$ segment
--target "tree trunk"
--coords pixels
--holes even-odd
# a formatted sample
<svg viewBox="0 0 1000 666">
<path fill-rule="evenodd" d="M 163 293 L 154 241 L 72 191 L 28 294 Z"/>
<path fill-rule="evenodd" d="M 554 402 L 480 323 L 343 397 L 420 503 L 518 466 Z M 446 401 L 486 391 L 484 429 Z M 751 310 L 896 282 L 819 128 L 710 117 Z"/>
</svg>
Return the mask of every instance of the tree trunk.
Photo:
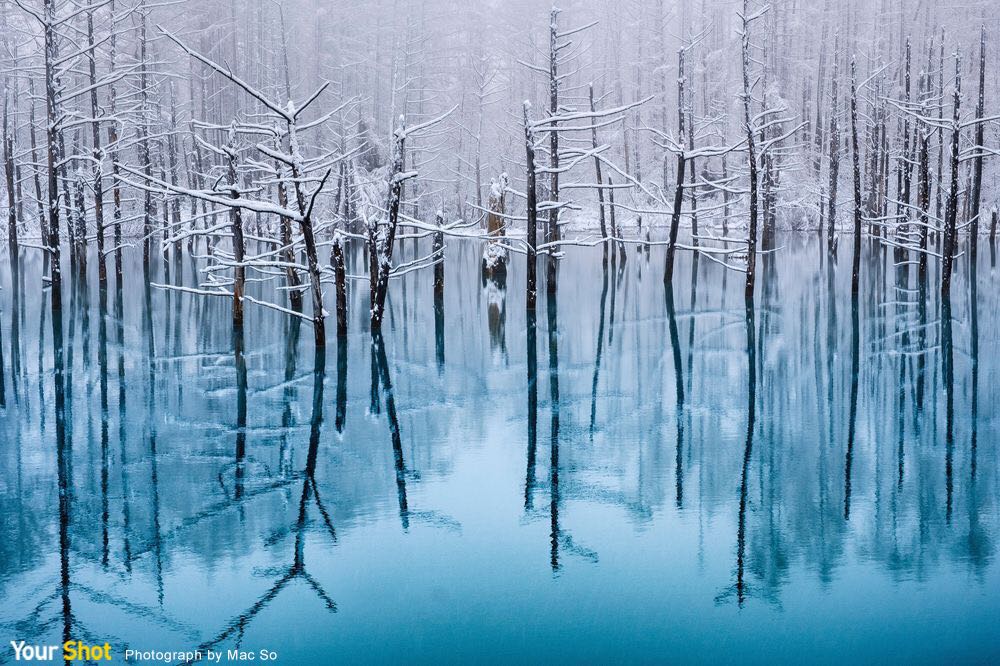
<svg viewBox="0 0 1000 666">
<path fill-rule="evenodd" d="M 678 139 L 681 145 L 678 154 L 676 172 L 676 183 L 666 256 L 664 275 L 664 284 L 669 285 L 672 281 L 677 240 L 683 201 L 683 196 L 686 162 L 683 146 L 685 134 L 684 90 L 685 72 L 685 52 L 683 48 L 678 51 Z"/>
<path fill-rule="evenodd" d="M 242 330 L 243 324 L 245 281 L 246 270 L 244 265 L 245 257 L 245 247 L 241 209 L 234 204 L 230 211 L 230 216 L 234 261 L 234 280 L 232 314 L 234 330 Z M 236 165 L 235 129 L 231 129 L 230 134 L 230 142 L 227 150 L 228 160 L 228 175 L 230 190 L 230 197 L 235 201 L 239 198 L 238 175 Z"/>
<path fill-rule="evenodd" d="M 595 153 L 594 159 L 596 176 L 599 220 L 602 238 L 606 240 L 608 237 L 606 225 L 604 201 L 604 195 L 600 157 Z M 592 124 L 591 128 L 592 148 L 596 151 L 598 145 L 596 123 L 596 119 L 591 119 Z M 592 114 L 596 113 L 593 85 L 592 82 L 589 86 L 589 94 L 590 110 Z"/>
<path fill-rule="evenodd" d="M 985 26 L 982 26 L 980 40 L 979 84 L 976 114 L 977 123 L 975 128 L 974 149 L 977 153 L 973 163 L 973 181 L 971 194 L 970 245 L 970 261 L 975 265 L 978 249 L 979 221 L 980 214 L 983 164 L 984 123 L 985 89 L 986 45 L 986 33 Z"/>
<path fill-rule="evenodd" d="M 45 57 L 46 105 L 47 172 L 48 188 L 48 244 L 52 259 L 51 271 L 52 293 L 52 309 L 57 312 L 61 310 L 61 260 L 59 220 L 58 163 L 60 130 L 57 124 L 58 112 L 58 93 L 60 85 L 56 72 L 56 63 L 58 59 L 58 48 L 56 43 L 54 25 L 54 0 L 44 0 L 43 5 Z"/>
<path fill-rule="evenodd" d="M 960 124 L 961 78 L 961 57 L 956 54 L 956 73 L 953 103 L 953 112 L 951 150 L 950 161 L 951 165 L 950 186 L 947 203 L 945 223 L 941 289 L 943 298 L 949 298 L 955 251 L 958 205 Z"/>
<path fill-rule="evenodd" d="M 559 241 L 560 233 L 558 228 L 559 208 L 553 205 L 559 200 L 559 136 L 556 123 L 552 122 L 549 130 L 550 146 L 550 166 L 552 170 L 550 177 L 550 189 L 549 198 L 552 205 L 549 211 L 546 242 Z M 558 113 L 558 85 L 557 62 L 557 20 L 559 10 L 553 7 L 550 14 L 550 24 L 549 28 L 550 42 L 549 84 L 550 102 L 550 114 L 555 117 Z M 550 252 L 550 262 L 553 255 Z"/>
<path fill-rule="evenodd" d="M 745 130 L 747 134 L 747 144 L 749 171 L 749 224 L 747 244 L 747 262 L 745 292 L 745 300 L 750 312 L 754 294 L 758 216 L 757 206 L 758 200 L 758 180 L 755 135 L 751 122 L 750 45 L 748 10 L 748 0 L 743 0 L 742 68 L 743 86 L 743 99 Z"/>
<path fill-rule="evenodd" d="M 343 344 L 347 334 L 347 309 L 346 286 L 346 274 L 343 236 L 338 229 L 335 233 L 331 255 L 335 276 L 338 346 Z"/>
<path fill-rule="evenodd" d="M 376 248 L 378 255 L 376 262 L 377 269 L 375 299 L 371 313 L 371 329 L 380 332 L 391 269 L 391 262 L 397 226 L 402 188 L 403 163 L 405 146 L 405 134 L 402 125 L 395 134 L 394 140 L 393 163 L 388 184 L 387 221 L 385 236 Z"/>
<path fill-rule="evenodd" d="M 11 257 L 15 257 L 17 252 L 18 244 L 17 215 L 16 210 L 15 191 L 14 140 L 9 121 L 9 94 L 5 88 L 3 116 L 4 168 L 6 183 L 8 206 L 8 241 Z M 7 80 L 5 76 L 5 87 L 6 89 Z"/>
<path fill-rule="evenodd" d="M 536 308 L 537 289 L 536 284 L 537 202 L 534 150 L 534 132 L 529 120 L 530 103 L 525 102 L 523 108 L 526 156 L 526 213 L 527 217 L 526 242 L 527 247 L 526 280 L 526 312 L 533 314 Z"/>
<path fill-rule="evenodd" d="M 96 67 L 96 52 L 94 48 L 94 30 L 93 9 L 87 12 L 87 33 L 89 52 L 90 105 L 93 122 L 91 123 L 92 135 L 92 151 L 95 162 L 93 176 L 94 204 L 94 212 L 96 233 L 99 284 L 105 284 L 107 278 L 104 251 L 103 166 L 103 153 L 101 147 L 100 127 Z"/>
<path fill-rule="evenodd" d="M 862 193 L 859 146 L 857 123 L 856 61 L 852 56 L 851 65 L 851 99 L 850 103 L 853 164 L 854 223 L 854 240 L 852 270 L 852 293 L 857 294 L 859 290 L 859 281 L 862 228 Z"/>
<path fill-rule="evenodd" d="M 827 245 L 828 253 L 832 254 L 835 248 L 836 206 L 840 156 L 838 107 L 839 99 L 838 85 L 839 81 L 839 59 L 837 53 L 839 45 L 839 34 L 835 39 L 833 74 L 832 79 L 832 108 L 830 114 L 830 163 L 827 217 Z"/>
</svg>

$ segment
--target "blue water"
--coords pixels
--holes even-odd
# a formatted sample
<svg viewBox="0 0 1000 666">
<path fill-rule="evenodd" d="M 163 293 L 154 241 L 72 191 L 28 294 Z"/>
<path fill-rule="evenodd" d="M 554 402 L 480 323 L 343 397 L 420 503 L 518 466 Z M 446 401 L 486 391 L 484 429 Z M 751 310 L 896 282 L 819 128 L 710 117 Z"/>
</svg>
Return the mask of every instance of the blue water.
<svg viewBox="0 0 1000 666">
<path fill-rule="evenodd" d="M 409 273 L 391 286 L 383 340 L 373 340 L 367 326 L 367 283 L 351 282 L 349 337 L 339 342 L 331 319 L 325 363 L 317 360 L 309 322 L 296 327 L 279 311 L 248 305 L 242 357 L 235 347 L 228 299 L 145 288 L 140 254 L 128 250 L 121 293 L 112 277 L 102 297 L 92 256 L 86 281 L 66 279 L 60 347 L 56 346 L 38 251 L 22 249 L 15 275 L 8 257 L 0 257 L 3 402 L 0 417 L 0 661 L 14 661 L 8 640 L 111 642 L 118 662 L 125 650 L 272 649 L 284 664 L 420 662 L 997 662 L 1000 658 L 1000 567 L 997 563 L 1000 419 L 1000 283 L 989 248 L 980 248 L 974 283 L 967 253 L 959 259 L 950 302 L 941 301 L 934 263 L 922 293 L 916 269 L 898 270 L 890 253 L 865 247 L 859 297 L 851 301 L 849 246 L 831 264 L 814 236 L 786 235 L 762 268 L 755 306 L 748 320 L 741 276 L 709 261 L 680 256 L 670 304 L 664 295 L 662 253 L 627 251 L 627 261 L 604 265 L 600 248 L 570 248 L 559 263 L 554 297 L 548 294 L 543 260 L 534 340 L 526 328 L 523 257 L 515 257 L 505 285 L 481 280 L 477 241 L 448 240 L 443 294 L 436 304 L 432 270 Z M 194 286 L 199 260 L 154 260 L 152 282 Z M 59 433 L 55 368 L 57 347 L 63 356 L 65 432 Z M 402 262 L 428 251 L 407 240 L 399 253 Z M 350 249 L 348 273 L 364 272 L 360 248 Z M 249 293 L 280 302 L 272 287 L 257 283 Z"/>
</svg>

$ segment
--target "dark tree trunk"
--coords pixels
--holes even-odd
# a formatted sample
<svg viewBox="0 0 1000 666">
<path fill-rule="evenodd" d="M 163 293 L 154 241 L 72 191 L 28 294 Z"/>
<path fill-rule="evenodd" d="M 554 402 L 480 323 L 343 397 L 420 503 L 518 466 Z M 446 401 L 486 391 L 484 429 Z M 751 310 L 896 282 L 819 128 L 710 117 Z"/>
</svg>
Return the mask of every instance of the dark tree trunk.
<svg viewBox="0 0 1000 666">
<path fill-rule="evenodd" d="M 677 171 L 672 213 L 669 234 L 669 242 L 667 246 L 664 274 L 664 284 L 669 285 L 672 281 L 676 248 L 680 219 L 682 210 L 686 160 L 683 147 L 678 152 L 676 172 Z M 685 52 L 683 48 L 678 52 L 678 137 L 682 147 L 685 134 L 684 89 L 684 79 Z"/>
<path fill-rule="evenodd" d="M 104 251 L 104 233 L 105 229 L 104 220 L 103 193 L 103 152 L 101 146 L 101 137 L 99 117 L 100 113 L 98 98 L 96 67 L 96 52 L 94 48 L 94 25 L 93 10 L 87 12 L 87 31 L 88 45 L 90 49 L 89 55 L 90 103 L 93 121 L 91 125 L 92 133 L 92 152 L 95 162 L 93 179 L 94 201 L 94 215 L 95 219 L 99 284 L 105 284 L 107 279 L 106 262 Z"/>
<path fill-rule="evenodd" d="M 977 121 L 975 129 L 974 148 L 976 155 L 973 164 L 973 181 L 971 194 L 970 247 L 970 261 L 974 266 L 977 259 L 978 248 L 979 220 L 981 205 L 981 199 L 983 164 L 984 122 L 982 122 L 985 109 L 985 77 L 986 55 L 986 33 L 985 26 L 981 27 L 980 46 L 979 71 L 979 83 L 976 116 Z"/>
<path fill-rule="evenodd" d="M 950 186 L 947 203 L 945 222 L 941 289 L 943 298 L 949 298 L 955 250 L 957 227 L 959 172 L 961 77 L 961 57 L 956 55 L 956 74 L 953 101 L 953 113 L 950 161 L 951 165 Z"/>
<path fill-rule="evenodd" d="M 918 196 L 920 211 L 920 247 L 921 251 L 918 261 L 918 276 L 922 287 L 926 287 L 927 270 L 928 235 L 930 194 L 929 163 L 929 133 L 920 132 L 919 159 L 919 175 Z"/>
<path fill-rule="evenodd" d="M 852 293 L 857 294 L 859 289 L 860 258 L 862 233 L 862 198 L 860 161 L 857 120 L 856 62 L 852 57 L 851 66 L 851 99 L 850 103 L 853 164 L 854 223 L 854 241 L 852 267 Z"/>
<path fill-rule="evenodd" d="M 388 187 L 389 193 L 386 207 L 387 213 L 387 224 L 385 237 L 377 251 L 378 256 L 376 261 L 377 275 L 377 282 L 375 292 L 375 299 L 371 314 L 371 327 L 373 331 L 381 330 L 382 321 L 390 276 L 393 247 L 397 228 L 402 186 L 402 179 L 405 144 L 405 135 L 401 127 L 394 139 L 393 163 Z"/>
<path fill-rule="evenodd" d="M 14 140 L 9 121 L 9 96 L 5 90 L 4 98 L 3 121 L 4 168 L 6 184 L 8 205 L 8 243 L 12 258 L 16 255 L 18 244 L 17 215 L 16 209 L 15 192 Z"/>
<path fill-rule="evenodd" d="M 246 271 L 244 263 L 245 259 L 245 247 L 242 216 L 241 209 L 236 205 L 232 205 L 230 212 L 230 218 L 234 260 L 234 280 L 232 314 L 234 330 L 241 331 L 243 326 L 245 279 Z M 236 166 L 235 137 L 232 133 L 227 151 L 228 157 L 228 175 L 230 190 L 230 196 L 234 201 L 239 199 L 238 174 Z"/>
<path fill-rule="evenodd" d="M 526 242 L 527 247 L 526 282 L 526 309 L 531 314 L 535 313 L 537 292 L 536 283 L 537 203 L 534 143 L 534 133 L 529 118 L 529 104 L 525 103 L 523 108 L 526 157 L 526 213 L 527 217 Z"/>
<path fill-rule="evenodd" d="M 748 307 L 748 311 L 752 312 L 752 303 L 754 295 L 758 222 L 758 179 L 755 134 L 751 122 L 750 43 L 748 13 L 748 1 L 744 0 L 743 7 L 742 63 L 744 120 L 747 137 L 747 145 L 749 172 L 749 225 L 747 243 L 745 298 Z"/>
<path fill-rule="evenodd" d="M 595 166 L 597 189 L 599 220 L 602 238 L 606 240 L 608 238 L 605 215 L 603 183 L 600 157 L 596 153 L 594 157 Z M 592 125 L 591 130 L 592 146 L 595 151 L 598 147 L 596 119 L 591 118 Z M 594 98 L 593 84 L 589 85 L 589 95 L 590 109 L 591 113 L 596 113 Z"/>
<path fill-rule="evenodd" d="M 337 323 L 338 345 L 342 345 L 347 333 L 347 308 L 346 285 L 346 271 L 343 242 L 343 238 L 339 233 L 335 232 L 331 256 L 335 277 Z"/>
<path fill-rule="evenodd" d="M 830 161 L 827 218 L 827 245 L 828 253 L 833 254 L 835 247 L 836 207 L 839 174 L 840 147 L 838 107 L 839 101 L 839 60 L 837 52 L 839 45 L 839 34 L 835 39 L 834 60 L 832 80 L 832 108 L 830 114 Z"/>
</svg>

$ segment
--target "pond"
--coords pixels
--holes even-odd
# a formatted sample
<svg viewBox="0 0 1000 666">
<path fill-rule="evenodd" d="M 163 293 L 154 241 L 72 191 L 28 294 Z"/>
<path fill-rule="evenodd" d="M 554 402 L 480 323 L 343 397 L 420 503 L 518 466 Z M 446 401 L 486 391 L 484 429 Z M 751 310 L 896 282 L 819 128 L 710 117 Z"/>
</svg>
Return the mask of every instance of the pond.
<svg viewBox="0 0 1000 666">
<path fill-rule="evenodd" d="M 496 661 L 563 662 L 760 661 L 995 661 L 1000 658 L 1000 567 L 995 556 L 1000 527 L 1000 419 L 1000 282 L 988 247 L 973 270 L 967 253 L 959 259 L 950 300 L 941 301 L 935 261 L 923 288 L 915 266 L 897 268 L 891 251 L 864 246 L 859 295 L 852 299 L 849 241 L 829 260 L 817 235 L 788 233 L 761 263 L 756 306 L 745 309 L 742 275 L 688 253 L 679 254 L 671 298 L 664 298 L 662 245 L 605 260 L 599 247 L 568 247 L 550 286 L 542 258 L 536 320 L 527 326 L 524 257 L 515 255 L 504 285 L 481 279 L 479 240 L 447 240 L 443 293 L 435 293 L 432 269 L 411 272 L 392 282 L 382 338 L 368 331 L 367 282 L 351 280 L 348 336 L 339 341 L 332 325 L 325 360 L 314 353 L 310 323 L 248 304 L 243 341 L 233 338 L 229 300 L 146 286 L 139 251 L 126 251 L 123 285 L 99 289 L 93 256 L 85 285 L 66 270 L 59 345 L 37 250 L 0 260 L 3 404 L 0 414 L 0 622 L 5 640 L 110 642 L 118 660 L 125 650 L 273 650 L 281 663 Z M 150 281 L 195 287 L 201 259 L 155 260 Z M 428 253 L 426 240 L 403 240 L 400 263 Z M 361 246 L 348 248 L 348 274 L 365 272 Z M 271 284 L 251 283 L 250 294 L 280 301 Z"/>
</svg>

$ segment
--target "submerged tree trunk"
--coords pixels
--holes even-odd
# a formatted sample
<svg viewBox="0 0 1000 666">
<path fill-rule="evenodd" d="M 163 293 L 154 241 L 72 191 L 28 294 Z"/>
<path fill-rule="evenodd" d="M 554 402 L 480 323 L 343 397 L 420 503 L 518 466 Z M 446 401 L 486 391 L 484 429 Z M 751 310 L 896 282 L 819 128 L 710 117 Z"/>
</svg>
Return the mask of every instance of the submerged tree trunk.
<svg viewBox="0 0 1000 666">
<path fill-rule="evenodd" d="M 980 39 L 979 80 L 978 96 L 976 111 L 976 125 L 973 150 L 977 152 L 973 164 L 973 181 L 971 195 L 970 230 L 970 261 L 974 266 L 977 259 L 980 219 L 982 180 L 983 171 L 984 131 L 985 124 L 982 120 L 985 112 L 985 78 L 986 56 L 986 27 L 982 25 Z"/>
<path fill-rule="evenodd" d="M 949 298 L 956 242 L 957 227 L 959 175 L 960 113 L 961 91 L 961 56 L 956 54 L 956 72 L 953 105 L 952 136 L 951 140 L 950 159 L 951 168 L 950 185 L 945 216 L 944 245 L 943 252 L 941 289 L 943 298 Z"/>
<path fill-rule="evenodd" d="M 857 120 L 856 62 L 852 56 L 851 65 L 851 98 L 850 102 L 851 124 L 851 133 L 853 164 L 854 223 L 854 242 L 852 262 L 852 293 L 857 294 L 859 289 L 860 254 L 861 250 L 862 226 L 862 201 L 860 161 Z"/>
<path fill-rule="evenodd" d="M 347 333 L 347 308 L 346 285 L 346 272 L 344 250 L 344 235 L 337 229 L 334 236 L 332 247 L 331 256 L 335 277 L 337 323 L 338 345 L 342 345 Z"/>
<path fill-rule="evenodd" d="M 392 166 L 388 185 L 387 222 L 384 235 L 378 244 L 377 275 L 371 278 L 376 280 L 375 299 L 371 314 L 371 330 L 380 330 L 382 322 L 390 275 L 393 247 L 397 228 L 402 185 L 404 176 L 403 169 L 405 132 L 402 126 L 395 133 Z"/>
<path fill-rule="evenodd" d="M 919 159 L 919 172 L 918 201 L 920 209 L 920 250 L 918 262 L 918 277 L 922 286 L 926 287 L 928 252 L 929 217 L 930 193 L 929 164 L 929 132 L 920 132 Z"/>
<path fill-rule="evenodd" d="M 14 137 L 9 124 L 9 95 L 5 89 L 4 99 L 3 118 L 3 138 L 4 168 L 6 184 L 8 205 L 8 244 L 12 258 L 16 255 L 18 244 L 17 215 L 16 210 L 15 191 Z M 8 81 L 5 76 L 5 88 Z"/>
<path fill-rule="evenodd" d="M 281 254 L 282 262 L 286 264 L 285 270 L 286 284 L 288 288 L 289 300 L 292 309 L 297 312 L 302 312 L 302 299 L 301 282 L 294 266 L 295 260 L 295 254 L 293 250 L 291 220 L 286 216 L 281 216 L 280 223 L 280 236 L 282 248 Z M 280 178 L 277 187 L 279 204 L 283 207 L 288 207 L 288 192 L 285 180 Z"/>
<path fill-rule="evenodd" d="M 675 189 L 664 273 L 664 283 L 668 285 L 672 282 L 676 245 L 683 202 L 683 194 L 685 174 L 686 158 L 683 147 L 685 131 L 684 90 L 684 78 L 685 52 L 683 48 L 678 52 L 678 139 L 681 145 L 678 149 L 676 183 Z M 747 121 L 749 128 L 749 117 Z"/>
<path fill-rule="evenodd" d="M 43 5 L 45 51 L 46 114 L 48 214 L 48 248 L 51 255 L 52 308 L 54 312 L 54 323 L 56 319 L 55 312 L 61 311 L 61 255 L 60 244 L 58 175 L 60 130 L 58 124 L 58 97 L 60 86 L 56 71 L 58 56 L 54 23 L 54 0 L 44 0 Z"/>
<path fill-rule="evenodd" d="M 602 173 L 600 157 L 595 153 L 594 157 L 597 187 L 598 207 L 598 215 L 602 239 L 607 240 L 608 236 L 606 225 Z M 596 124 L 596 120 L 591 118 L 591 128 L 592 148 L 596 151 L 598 147 L 598 142 Z M 589 98 L 590 110 L 592 114 L 596 114 L 593 84 L 589 84 Z"/>
<path fill-rule="evenodd" d="M 536 180 L 534 146 L 534 133 L 529 118 L 530 103 L 525 102 L 523 107 L 526 157 L 526 211 L 527 218 L 526 243 L 527 247 L 526 274 L 526 308 L 529 313 L 535 313 L 537 292 L 536 283 L 537 208 Z"/>
<path fill-rule="evenodd" d="M 97 77 L 96 70 L 96 58 L 94 34 L 94 18 L 92 8 L 87 14 L 87 34 L 89 53 L 89 61 L 90 103 L 92 119 L 91 127 L 92 131 L 92 151 L 94 162 L 93 172 L 94 214 L 96 229 L 96 235 L 99 284 L 105 284 L 107 279 L 106 262 L 104 251 L 104 217 L 103 194 L 103 152 L 101 146 Z"/>
<path fill-rule="evenodd" d="M 834 60 L 832 82 L 832 108 L 830 114 L 830 161 L 827 218 L 827 247 L 828 253 L 832 254 L 835 249 L 836 207 L 840 155 L 838 106 L 839 63 L 839 58 L 837 53 L 839 45 L 839 34 L 835 37 Z"/>
<path fill-rule="evenodd" d="M 242 216 L 242 212 L 237 204 L 230 207 L 230 219 L 234 260 L 234 280 L 232 314 L 234 330 L 241 331 L 243 326 L 245 279 L 246 274 L 245 261 L 245 247 Z M 230 133 L 230 141 L 226 151 L 228 158 L 228 175 L 230 191 L 230 196 L 234 201 L 240 198 L 236 160 L 235 128 L 231 128 Z"/>
<path fill-rule="evenodd" d="M 747 243 L 745 298 L 748 304 L 752 303 L 754 294 L 758 219 L 758 181 L 755 133 L 752 125 L 751 102 L 750 63 L 751 58 L 750 51 L 751 46 L 749 32 L 750 22 L 748 0 L 743 0 L 742 51 L 743 104 L 745 129 L 747 136 L 747 145 L 749 172 L 749 225 Z"/>
<path fill-rule="evenodd" d="M 549 196 L 550 204 L 546 242 L 551 242 L 559 240 L 560 232 L 558 227 L 559 209 L 555 204 L 559 199 L 559 136 L 557 125 L 554 121 L 549 129 L 550 148 L 550 191 Z M 553 6 L 550 13 L 550 24 L 549 28 L 550 42 L 549 84 L 550 106 L 550 114 L 555 117 L 558 113 L 558 103 L 559 81 L 557 67 L 558 63 L 557 24 L 559 10 Z M 554 272 L 554 265 L 550 263 L 549 273 Z M 550 248 L 549 261 L 553 262 L 553 256 Z"/>
</svg>

